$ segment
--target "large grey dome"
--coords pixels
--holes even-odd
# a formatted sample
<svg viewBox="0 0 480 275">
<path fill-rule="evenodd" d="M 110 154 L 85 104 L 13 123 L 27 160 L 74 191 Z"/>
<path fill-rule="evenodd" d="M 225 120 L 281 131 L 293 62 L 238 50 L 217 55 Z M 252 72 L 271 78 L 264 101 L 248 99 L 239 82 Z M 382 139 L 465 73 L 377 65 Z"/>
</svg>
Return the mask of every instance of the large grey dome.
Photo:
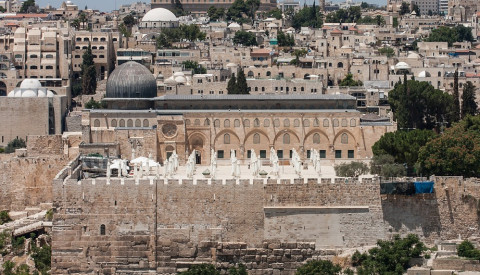
<svg viewBox="0 0 480 275">
<path fill-rule="evenodd" d="M 106 98 L 149 98 L 156 97 L 157 93 L 157 87 L 155 78 L 153 75 L 145 66 L 133 61 L 130 61 L 117 67 L 108 78 L 106 90 Z"/>
</svg>

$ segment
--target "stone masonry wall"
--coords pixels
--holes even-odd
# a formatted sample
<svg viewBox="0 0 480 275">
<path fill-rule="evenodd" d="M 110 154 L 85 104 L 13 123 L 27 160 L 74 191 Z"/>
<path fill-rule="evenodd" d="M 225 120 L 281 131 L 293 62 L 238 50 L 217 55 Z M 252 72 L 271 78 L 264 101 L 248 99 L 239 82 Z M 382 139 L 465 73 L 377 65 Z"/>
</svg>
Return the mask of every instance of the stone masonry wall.
<svg viewBox="0 0 480 275">
<path fill-rule="evenodd" d="M 379 183 L 370 181 L 352 182 L 309 179 L 306 184 L 301 181 L 268 180 L 267 184 L 262 180 L 233 180 L 219 181 L 199 180 L 194 183 L 190 180 L 156 180 L 110 179 L 82 180 L 58 178 L 54 182 L 54 209 L 52 274 L 78 273 L 87 274 L 123 274 L 156 272 L 160 274 L 172 274 L 194 264 L 205 262 L 214 263 L 225 270 L 235 262 L 244 262 L 253 274 L 294 274 L 295 269 L 306 260 L 335 253 L 347 248 L 375 244 L 377 239 L 387 239 L 396 234 L 416 233 L 430 245 L 435 240 L 469 236 L 478 232 L 478 209 L 480 194 L 480 183 L 475 179 L 464 179 L 457 177 L 436 177 L 435 182 L 435 193 L 410 196 L 380 195 Z M 101 235 L 101 226 L 105 224 L 105 235 Z"/>
</svg>

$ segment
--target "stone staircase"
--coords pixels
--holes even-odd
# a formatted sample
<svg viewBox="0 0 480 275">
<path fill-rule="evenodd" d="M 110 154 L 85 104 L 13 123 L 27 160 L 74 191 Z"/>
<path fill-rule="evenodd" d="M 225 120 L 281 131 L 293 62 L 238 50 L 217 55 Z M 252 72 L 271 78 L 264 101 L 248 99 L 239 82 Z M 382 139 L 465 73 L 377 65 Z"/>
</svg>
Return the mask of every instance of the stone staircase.
<svg viewBox="0 0 480 275">
<path fill-rule="evenodd" d="M 11 222 L 1 225 L 0 226 L 0 233 L 6 230 L 13 232 L 13 236 L 18 236 L 27 234 L 47 227 L 50 228 L 52 227 L 52 221 L 45 221 L 45 216 L 48 210 L 43 210 L 32 215 L 28 215 L 25 217 L 20 218 Z"/>
</svg>

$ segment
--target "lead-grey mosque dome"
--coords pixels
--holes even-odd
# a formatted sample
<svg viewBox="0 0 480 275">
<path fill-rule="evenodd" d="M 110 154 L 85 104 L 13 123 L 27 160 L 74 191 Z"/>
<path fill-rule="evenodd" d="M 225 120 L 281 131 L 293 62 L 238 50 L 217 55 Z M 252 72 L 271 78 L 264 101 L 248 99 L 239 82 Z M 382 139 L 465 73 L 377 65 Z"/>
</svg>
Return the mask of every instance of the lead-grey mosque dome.
<svg viewBox="0 0 480 275">
<path fill-rule="evenodd" d="M 152 98 L 157 96 L 157 87 L 155 78 L 151 72 L 143 65 L 133 61 L 130 61 L 117 67 L 108 78 L 106 90 L 106 98 Z"/>
</svg>

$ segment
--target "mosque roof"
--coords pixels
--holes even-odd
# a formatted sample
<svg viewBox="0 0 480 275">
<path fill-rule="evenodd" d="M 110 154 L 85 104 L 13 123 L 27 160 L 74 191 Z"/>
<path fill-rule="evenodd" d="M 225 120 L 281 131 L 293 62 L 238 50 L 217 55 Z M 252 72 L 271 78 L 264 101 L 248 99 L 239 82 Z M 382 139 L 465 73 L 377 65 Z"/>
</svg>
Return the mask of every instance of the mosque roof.
<svg viewBox="0 0 480 275">
<path fill-rule="evenodd" d="M 157 87 L 154 75 L 143 65 L 133 61 L 130 61 L 117 67 L 108 78 L 106 90 L 106 98 L 151 98 L 156 96 L 157 92 Z"/>
</svg>

